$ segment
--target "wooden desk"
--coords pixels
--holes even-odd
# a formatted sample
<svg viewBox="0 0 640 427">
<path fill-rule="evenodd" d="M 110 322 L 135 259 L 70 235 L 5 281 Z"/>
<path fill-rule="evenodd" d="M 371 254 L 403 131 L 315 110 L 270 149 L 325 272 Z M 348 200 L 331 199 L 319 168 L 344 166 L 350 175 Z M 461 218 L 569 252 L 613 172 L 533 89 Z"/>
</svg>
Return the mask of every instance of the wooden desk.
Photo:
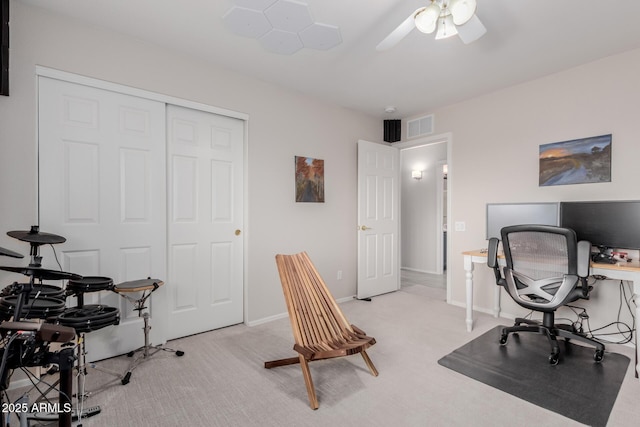
<svg viewBox="0 0 640 427">
<path fill-rule="evenodd" d="M 616 264 L 600 264 L 592 263 L 590 275 L 601 275 L 611 279 L 622 280 L 633 282 L 633 300 L 636 304 L 635 321 L 635 326 L 636 334 L 640 329 L 640 264 L 637 262 L 628 263 L 624 262 Z M 466 274 L 466 325 L 469 332 L 473 330 L 473 275 L 474 263 L 487 265 L 487 255 L 486 251 L 480 250 L 463 251 L 464 261 L 464 267 Z M 494 296 L 494 316 L 499 318 L 501 309 L 500 304 L 500 286 L 495 285 Z M 636 361 L 640 360 L 640 350 L 636 343 Z M 636 372 L 640 375 L 640 362 L 636 366 Z M 499 255 L 499 261 L 504 264 L 503 257 Z"/>
</svg>

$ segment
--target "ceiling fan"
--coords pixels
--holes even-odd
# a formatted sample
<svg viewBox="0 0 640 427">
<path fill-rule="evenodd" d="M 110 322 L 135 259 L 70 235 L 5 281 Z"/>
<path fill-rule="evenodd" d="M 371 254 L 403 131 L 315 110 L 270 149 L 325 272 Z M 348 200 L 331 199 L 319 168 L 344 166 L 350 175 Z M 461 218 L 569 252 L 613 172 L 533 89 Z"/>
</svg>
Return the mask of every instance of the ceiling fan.
<svg viewBox="0 0 640 427">
<path fill-rule="evenodd" d="M 479 19 L 476 14 L 477 0 L 430 0 L 430 4 L 415 11 L 384 39 L 377 45 L 376 50 L 381 51 L 389 49 L 394 46 L 411 32 L 415 28 L 424 33 L 430 34 L 436 31 L 435 39 L 443 39 L 458 34 L 464 44 L 468 44 L 478 39 L 486 33 L 486 29 Z"/>
</svg>

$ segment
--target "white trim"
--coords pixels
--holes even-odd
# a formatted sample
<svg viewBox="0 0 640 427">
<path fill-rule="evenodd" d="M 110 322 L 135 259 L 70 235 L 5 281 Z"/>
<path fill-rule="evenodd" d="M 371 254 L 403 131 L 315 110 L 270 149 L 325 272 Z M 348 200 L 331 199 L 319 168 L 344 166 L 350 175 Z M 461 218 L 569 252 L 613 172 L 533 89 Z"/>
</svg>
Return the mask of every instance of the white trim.
<svg viewBox="0 0 640 427">
<path fill-rule="evenodd" d="M 279 314 L 266 317 L 253 321 L 245 321 L 245 324 L 250 327 L 256 326 L 267 323 L 284 318 L 288 317 L 288 313 L 284 312 L 286 313 L 281 313 Z"/>
<path fill-rule="evenodd" d="M 256 326 L 267 323 L 284 318 L 288 318 L 288 312 L 282 313 L 266 317 L 253 321 L 245 321 L 245 324 L 250 327 Z M 346 302 L 351 301 L 357 297 L 354 295 L 349 297 L 345 297 L 335 301 L 339 304 Z"/>
<path fill-rule="evenodd" d="M 438 273 L 437 271 L 427 270 L 418 269 L 407 267 L 401 267 L 401 270 L 409 271 L 414 272 L 426 274 L 440 275 L 444 274 L 442 272 Z"/>
<path fill-rule="evenodd" d="M 352 300 L 358 298 L 354 295 L 352 296 L 341 298 L 336 300 L 337 303 L 340 304 L 347 302 L 352 301 Z"/>
<path fill-rule="evenodd" d="M 249 288 L 248 284 L 249 270 L 249 246 L 248 242 L 249 228 L 249 181 L 248 177 L 249 153 L 249 126 L 248 119 L 244 119 L 244 156 L 243 160 L 244 164 L 243 171 L 243 190 L 244 194 L 243 211 L 243 219 L 242 230 L 244 239 L 243 244 L 244 267 L 243 276 L 244 305 L 243 309 L 244 317 L 243 322 L 249 326 Z"/>
<path fill-rule="evenodd" d="M 480 307 L 474 305 L 473 307 L 473 311 L 475 311 L 487 314 L 492 316 L 490 317 L 494 317 L 494 311 L 495 310 L 486 308 Z M 467 304 L 462 302 L 456 301 L 448 301 L 448 304 L 459 307 L 464 308 L 466 308 Z M 505 314 L 504 315 L 501 311 L 500 316 L 500 318 L 510 318 L 514 320 L 515 316 L 511 317 L 509 317 L 513 315 Z"/>
<path fill-rule="evenodd" d="M 405 266 L 401 267 L 401 270 L 428 274 L 432 274 L 432 272 L 430 271 L 419 269 L 408 267 L 404 267 Z"/>
<path fill-rule="evenodd" d="M 410 141 L 406 141 L 392 144 L 401 150 L 403 149 L 414 148 L 421 146 L 444 142 L 450 143 L 452 140 L 452 132 L 448 132 L 443 134 L 433 135 L 426 137 L 417 138 Z"/>
<path fill-rule="evenodd" d="M 73 73 L 36 65 L 36 75 L 88 86 L 96 88 L 152 100 L 183 107 L 248 121 L 249 117 L 248 114 L 183 99 L 116 83 L 106 81 Z"/>
<path fill-rule="evenodd" d="M 449 304 L 452 299 L 452 269 L 450 268 L 451 262 L 452 241 L 451 234 L 453 219 L 452 203 L 453 197 L 452 173 L 453 169 L 453 137 L 451 133 L 446 134 L 447 140 L 447 165 L 448 169 L 447 174 L 447 254 L 446 252 L 447 266 L 446 272 L 447 280 L 447 287 L 446 299 Z"/>
<path fill-rule="evenodd" d="M 436 193 L 436 215 L 438 219 L 436 226 L 437 230 L 436 235 L 436 241 L 437 247 L 442 248 L 444 243 L 443 232 L 444 234 L 444 228 L 442 220 L 444 216 L 444 208 L 443 204 L 445 179 L 443 177 L 443 165 L 447 164 L 449 160 L 437 161 L 437 167 L 435 171 Z M 446 258 L 443 250 L 438 250 L 436 257 L 436 270 L 439 274 L 443 274 L 444 269 L 443 265 Z"/>
</svg>

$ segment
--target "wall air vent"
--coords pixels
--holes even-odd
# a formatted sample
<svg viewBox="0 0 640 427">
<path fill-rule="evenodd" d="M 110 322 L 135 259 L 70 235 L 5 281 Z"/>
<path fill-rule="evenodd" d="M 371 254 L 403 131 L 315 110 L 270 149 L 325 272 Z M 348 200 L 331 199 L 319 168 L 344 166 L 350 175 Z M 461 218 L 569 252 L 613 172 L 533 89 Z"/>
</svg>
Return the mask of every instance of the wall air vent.
<svg viewBox="0 0 640 427">
<path fill-rule="evenodd" d="M 433 133 L 434 129 L 433 127 L 434 115 L 430 115 L 407 121 L 407 138 L 413 138 L 426 135 L 429 135 Z"/>
</svg>

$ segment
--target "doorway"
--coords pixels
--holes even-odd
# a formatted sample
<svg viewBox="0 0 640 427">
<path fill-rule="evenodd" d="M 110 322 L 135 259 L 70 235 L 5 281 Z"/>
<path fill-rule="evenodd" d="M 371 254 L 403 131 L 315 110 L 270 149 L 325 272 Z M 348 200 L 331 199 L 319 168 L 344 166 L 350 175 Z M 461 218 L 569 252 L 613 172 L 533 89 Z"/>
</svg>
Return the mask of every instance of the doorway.
<svg viewBox="0 0 640 427">
<path fill-rule="evenodd" d="M 448 272 L 446 266 L 448 247 L 448 234 L 450 215 L 451 190 L 449 185 L 450 169 L 451 138 L 448 134 L 397 144 L 400 149 L 401 223 L 401 285 L 423 285 L 442 289 L 442 298 L 449 301 Z"/>
</svg>

